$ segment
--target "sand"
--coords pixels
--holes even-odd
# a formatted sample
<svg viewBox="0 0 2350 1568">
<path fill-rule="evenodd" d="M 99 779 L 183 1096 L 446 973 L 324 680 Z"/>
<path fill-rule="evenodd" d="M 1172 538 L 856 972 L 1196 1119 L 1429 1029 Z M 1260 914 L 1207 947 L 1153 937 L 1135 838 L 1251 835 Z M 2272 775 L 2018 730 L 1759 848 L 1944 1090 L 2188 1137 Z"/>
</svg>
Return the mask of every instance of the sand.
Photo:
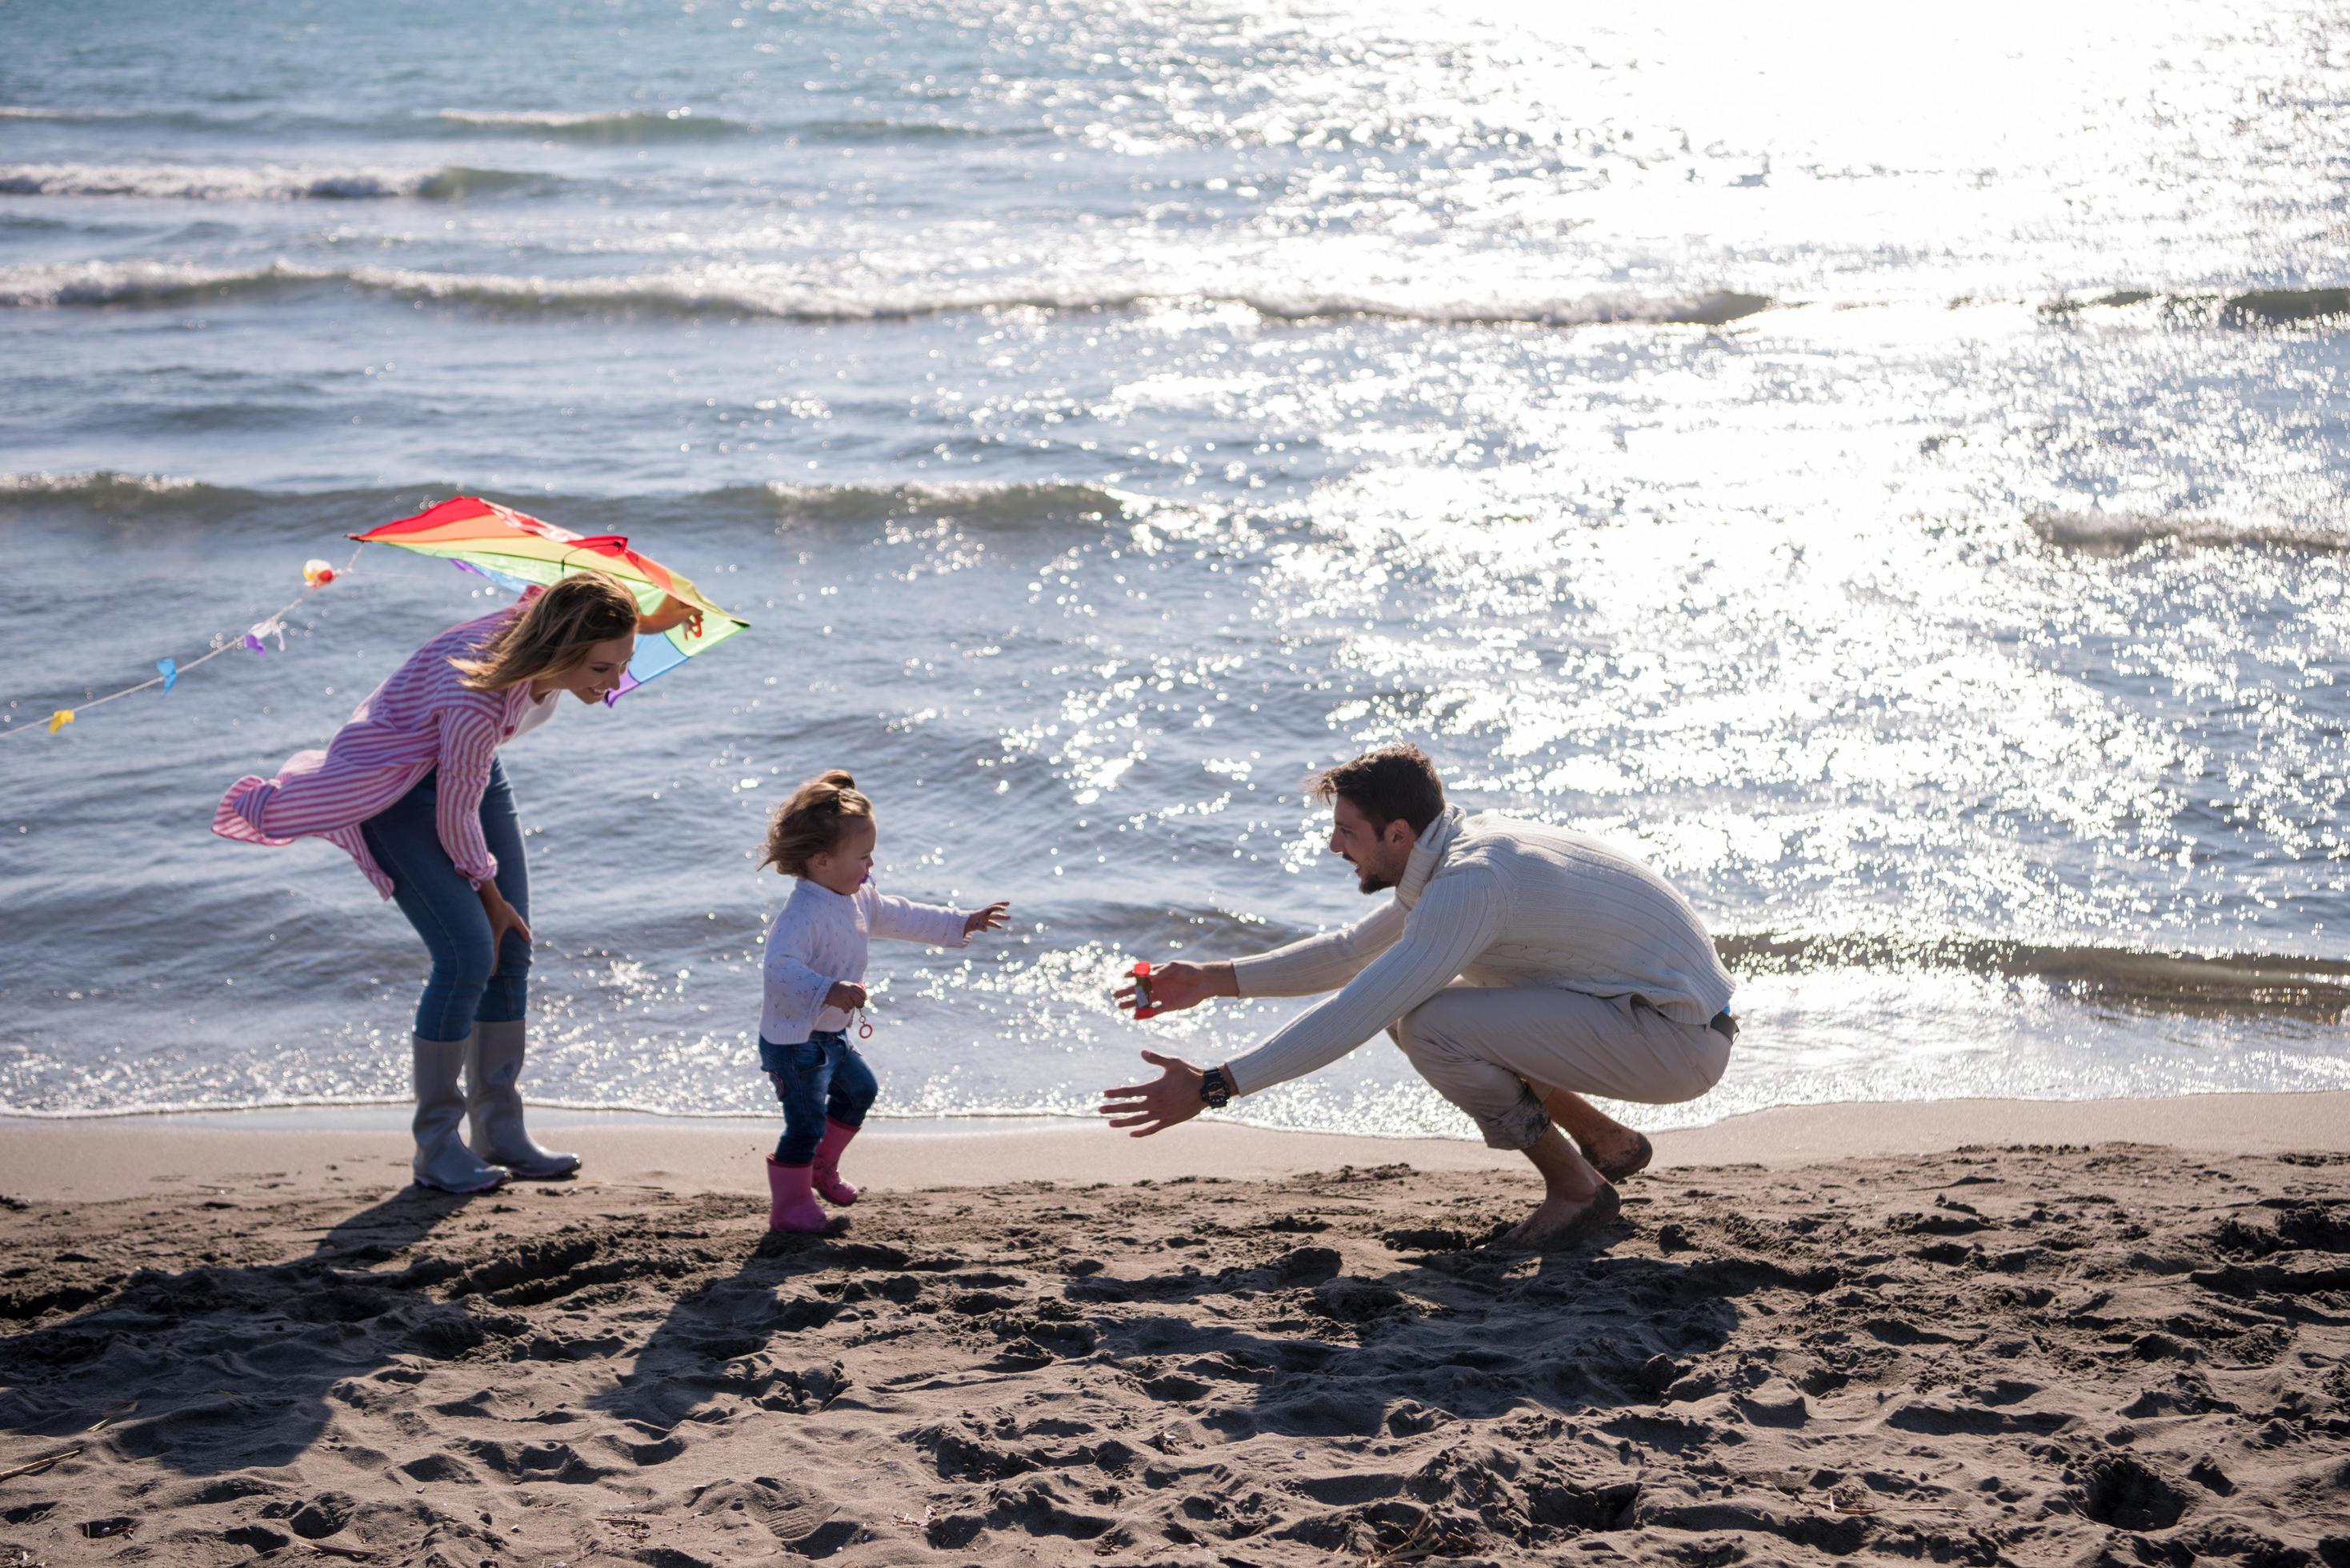
<svg viewBox="0 0 2350 1568">
<path fill-rule="evenodd" d="M 1140 1144 L 1090 1140 L 1113 1179 L 1065 1169 L 1079 1145 L 1036 1128 L 972 1145 L 876 1137 L 868 1175 L 887 1171 L 838 1237 L 775 1239 L 724 1172 L 750 1127 L 667 1130 L 680 1178 L 644 1180 L 633 1127 L 579 1128 L 603 1176 L 461 1199 L 392 1187 L 379 1127 L 316 1134 L 166 1123 L 7 1124 L 0 1139 L 0 1563 L 334 1562 L 428 1564 L 883 1563 L 1266 1564 L 1342 1562 L 2350 1563 L 2350 1122 L 2341 1096 L 2298 1096 L 2268 1106 L 2146 1111 L 2181 1140 L 1949 1144 L 1935 1129 L 2032 1123 L 2029 1106 L 1928 1116 L 1856 1106 L 1781 1125 L 1773 1163 L 1707 1160 L 1705 1133 L 1668 1139 L 1670 1163 L 1627 1184 L 1624 1222 L 1575 1251 L 1536 1258 L 1480 1245 L 1528 1200 L 1520 1173 L 1471 1146 L 1307 1140 L 1196 1126 Z M 951 1185 L 971 1162 L 1026 1151 L 1057 1180 Z M 2106 1137 L 2133 1118 L 2125 1106 L 2069 1115 Z M 1856 1154 L 1787 1153 L 1813 1133 Z M 1891 1124 L 1914 1139 L 1904 1152 L 1871 1144 Z"/>
</svg>

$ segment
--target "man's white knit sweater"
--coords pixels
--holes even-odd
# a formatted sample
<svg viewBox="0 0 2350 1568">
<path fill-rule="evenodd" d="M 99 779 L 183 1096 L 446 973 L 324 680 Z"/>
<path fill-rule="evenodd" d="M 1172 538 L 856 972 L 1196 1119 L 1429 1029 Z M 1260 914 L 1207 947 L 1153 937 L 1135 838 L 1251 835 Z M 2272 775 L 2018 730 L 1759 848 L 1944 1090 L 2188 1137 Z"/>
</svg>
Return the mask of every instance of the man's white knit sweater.
<svg viewBox="0 0 2350 1568">
<path fill-rule="evenodd" d="M 768 932 L 764 962 L 764 993 L 761 1035 L 777 1045 L 805 1043 L 815 1032 L 844 1029 L 851 1014 L 823 1001 L 835 981 L 861 982 L 866 971 L 869 938 L 893 939 L 958 948 L 968 944 L 967 915 L 956 910 L 880 895 L 869 881 L 845 896 L 802 877 Z"/>
<path fill-rule="evenodd" d="M 1457 980 L 1486 987 L 1548 987 L 1601 996 L 1630 995 L 1676 1021 L 1703 1027 L 1727 1006 L 1733 985 L 1695 910 L 1660 876 L 1620 850 L 1587 835 L 1493 815 L 1467 815 L 1451 806 L 1419 836 L 1392 899 L 1353 926 L 1232 963 L 1238 994 L 1244 997 L 1310 994 L 1344 988 L 1227 1067 L 1238 1093 L 1252 1093 L 1317 1070 L 1347 1054 Z"/>
</svg>

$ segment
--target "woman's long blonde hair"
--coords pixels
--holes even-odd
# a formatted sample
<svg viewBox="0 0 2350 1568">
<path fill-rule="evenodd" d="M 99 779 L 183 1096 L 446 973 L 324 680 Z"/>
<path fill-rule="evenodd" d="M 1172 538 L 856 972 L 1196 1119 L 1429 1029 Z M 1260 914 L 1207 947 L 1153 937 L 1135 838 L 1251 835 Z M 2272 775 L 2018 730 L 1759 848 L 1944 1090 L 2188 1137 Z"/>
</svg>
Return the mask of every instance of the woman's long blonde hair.
<svg viewBox="0 0 2350 1568">
<path fill-rule="evenodd" d="M 593 645 L 635 632 L 639 616 L 636 600 L 618 580 L 603 573 L 583 572 L 563 578 L 543 591 L 480 647 L 474 658 L 451 659 L 467 689 L 488 691 L 504 691 L 538 678 L 567 673 L 585 662 Z"/>
<path fill-rule="evenodd" d="M 839 843 L 849 822 L 874 818 L 870 799 L 855 788 L 853 777 L 844 770 L 831 770 L 802 784 L 773 814 L 760 866 L 773 866 L 787 876 L 803 876 L 813 856 L 831 851 Z"/>
</svg>

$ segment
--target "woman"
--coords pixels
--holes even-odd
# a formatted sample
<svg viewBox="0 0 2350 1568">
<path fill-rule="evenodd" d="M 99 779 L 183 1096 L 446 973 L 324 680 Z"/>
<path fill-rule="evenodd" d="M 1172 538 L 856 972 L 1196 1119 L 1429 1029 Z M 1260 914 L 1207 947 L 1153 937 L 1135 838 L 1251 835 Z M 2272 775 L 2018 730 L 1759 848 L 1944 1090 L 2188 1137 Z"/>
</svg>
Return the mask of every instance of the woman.
<svg viewBox="0 0 2350 1568">
<path fill-rule="evenodd" d="M 620 684 L 639 633 L 696 621 L 699 614 L 672 598 L 646 617 L 617 579 L 585 572 L 528 594 L 515 605 L 447 630 L 424 646 L 362 702 L 324 751 L 297 753 L 273 780 L 241 778 L 220 802 L 213 832 L 244 842 L 280 846 L 302 836 L 322 837 L 346 850 L 383 896 L 396 901 L 423 940 L 432 962 L 413 1026 L 415 1179 L 454 1193 L 486 1190 L 513 1175 L 541 1179 L 575 1171 L 579 1157 L 541 1148 L 525 1130 L 518 1081 L 525 1054 L 525 1015 L 531 940 L 525 846 L 496 749 L 551 719 L 563 692 L 594 703 Z M 470 1148 L 459 1131 L 471 1119 Z"/>
</svg>

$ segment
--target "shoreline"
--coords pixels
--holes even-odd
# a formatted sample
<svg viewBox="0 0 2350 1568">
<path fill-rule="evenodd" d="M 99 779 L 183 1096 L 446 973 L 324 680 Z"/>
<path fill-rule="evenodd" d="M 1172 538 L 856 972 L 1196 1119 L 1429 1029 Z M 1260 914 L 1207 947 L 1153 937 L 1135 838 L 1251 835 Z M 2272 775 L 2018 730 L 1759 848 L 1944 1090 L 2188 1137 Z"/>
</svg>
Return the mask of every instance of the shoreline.
<svg viewBox="0 0 2350 1568">
<path fill-rule="evenodd" d="M 2147 1144 L 2206 1154 L 2350 1153 L 2350 1091 L 2138 1099 L 1869 1102 L 1779 1107 L 1654 1135 L 1657 1169 L 1745 1165 L 1778 1169 L 1847 1159 L 1929 1155 L 1979 1145 Z M 1471 1140 L 1298 1132 L 1208 1119 L 1139 1140 L 1086 1118 L 1006 1117 L 879 1121 L 860 1138 L 848 1163 L 858 1183 L 885 1192 L 1032 1181 L 1141 1183 L 1210 1177 L 1266 1180 L 1347 1167 L 1408 1166 L 1428 1172 L 1523 1172 L 1522 1160 Z M 61 1119 L 0 1117 L 0 1194 L 30 1200 L 80 1202 L 252 1187 L 360 1190 L 405 1185 L 409 1144 L 405 1107 L 356 1106 Z M 764 1193 L 764 1156 L 780 1129 L 779 1117 L 709 1118 L 533 1108 L 533 1128 L 588 1157 L 578 1186 L 644 1186 L 684 1193 Z"/>
</svg>

